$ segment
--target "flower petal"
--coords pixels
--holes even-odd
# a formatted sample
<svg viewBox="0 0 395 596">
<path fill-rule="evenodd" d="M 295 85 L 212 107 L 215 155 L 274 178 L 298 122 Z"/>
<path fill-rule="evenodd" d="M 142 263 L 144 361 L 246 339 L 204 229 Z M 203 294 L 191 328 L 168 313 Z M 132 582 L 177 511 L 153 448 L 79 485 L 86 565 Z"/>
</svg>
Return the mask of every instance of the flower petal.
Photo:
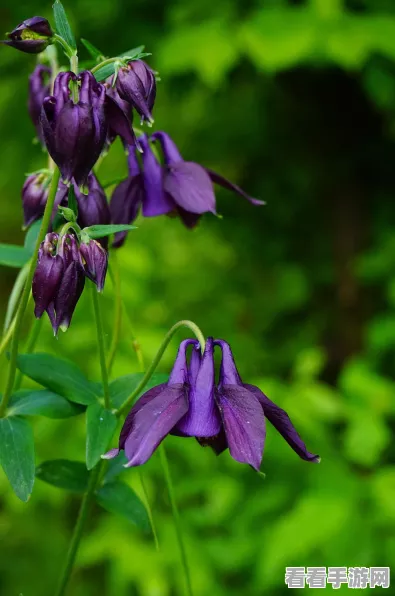
<svg viewBox="0 0 395 596">
<path fill-rule="evenodd" d="M 159 140 L 161 145 L 164 158 L 166 165 L 170 165 L 174 163 L 179 161 L 183 161 L 182 157 L 175 143 L 167 133 L 159 131 L 150 136 L 152 140 Z"/>
<path fill-rule="evenodd" d="M 164 177 L 164 189 L 170 195 L 177 205 L 186 211 L 195 214 L 201 214 L 207 212 L 216 213 L 216 209 L 215 196 L 210 178 L 204 168 L 197 163 L 181 161 L 173 164 L 168 169 Z"/>
<path fill-rule="evenodd" d="M 188 403 L 185 391 L 185 386 L 182 384 L 167 386 L 162 392 L 139 408 L 134 408 L 129 434 L 125 442 L 125 453 L 128 460 L 127 467 L 135 466 L 144 464 L 150 457 L 154 451 L 165 437 L 180 419 L 188 411 Z"/>
<path fill-rule="evenodd" d="M 309 452 L 308 452 L 305 444 L 297 432 L 286 412 L 270 400 L 258 387 L 244 383 L 244 387 L 253 394 L 259 401 L 262 407 L 265 416 L 283 437 L 292 448 L 302 459 L 316 463 L 319 463 L 320 457 Z"/>
<path fill-rule="evenodd" d="M 265 201 L 258 200 L 250 196 L 238 186 L 234 184 L 219 174 L 215 172 L 208 168 L 205 168 L 211 180 L 215 183 L 221 185 L 221 186 L 238 194 L 249 201 L 251 203 L 255 205 L 266 205 Z"/>
<path fill-rule="evenodd" d="M 161 164 L 157 160 L 151 148 L 150 143 L 146 135 L 141 136 L 143 137 L 139 137 L 139 142 L 143 150 L 142 156 L 144 189 L 145 191 L 142 208 L 143 217 L 152 217 L 166 214 L 175 210 L 175 206 L 172 200 L 168 197 L 164 191 L 163 182 L 163 173 Z"/>
<path fill-rule="evenodd" d="M 216 391 L 216 399 L 222 418 L 229 448 L 232 458 L 241 463 L 248 463 L 258 471 L 262 460 L 265 437 L 266 434 L 264 416 L 259 402 L 254 395 L 243 387 L 236 385 L 227 385 Z"/>
</svg>

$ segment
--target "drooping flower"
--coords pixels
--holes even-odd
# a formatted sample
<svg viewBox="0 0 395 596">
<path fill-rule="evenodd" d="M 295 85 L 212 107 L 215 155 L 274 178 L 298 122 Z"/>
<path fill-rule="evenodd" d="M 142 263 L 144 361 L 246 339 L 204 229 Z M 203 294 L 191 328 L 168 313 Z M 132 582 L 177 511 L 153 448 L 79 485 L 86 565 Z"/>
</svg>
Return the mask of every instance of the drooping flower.
<svg viewBox="0 0 395 596">
<path fill-rule="evenodd" d="M 28 176 L 26 179 L 22 189 L 22 202 L 24 218 L 24 228 L 29 226 L 43 215 L 48 195 L 48 185 L 47 176 L 43 173 L 36 173 Z"/>
<path fill-rule="evenodd" d="M 141 117 L 143 121 L 153 122 L 152 113 L 156 95 L 156 82 L 154 73 L 144 61 L 140 60 L 129 61 L 126 66 L 120 68 L 117 74 L 116 83 L 116 87 L 120 98 L 129 103 L 134 107 Z"/>
<path fill-rule="evenodd" d="M 213 181 L 245 198 L 254 205 L 261 205 L 265 203 L 247 195 L 241 188 L 214 172 L 196 163 L 184 161 L 172 139 L 165 132 L 156 132 L 151 137 L 151 141 L 159 141 L 163 153 L 164 165 L 159 162 L 152 149 L 150 139 L 145 135 L 139 137 L 138 142 L 143 151 L 141 157 L 141 168 L 134 152 L 134 148 L 129 148 L 129 178 L 119 184 L 114 191 L 110 206 L 113 223 L 131 223 L 137 215 L 140 208 L 144 217 L 151 217 L 177 214 L 188 228 L 192 228 L 196 226 L 202 214 L 207 212 L 216 213 L 216 204 Z M 115 239 L 114 246 L 120 246 L 124 240 L 125 233 Z"/>
<path fill-rule="evenodd" d="M 51 72 L 50 68 L 42 64 L 38 64 L 31 75 L 29 77 L 29 90 L 28 109 L 30 117 L 37 131 L 37 136 L 42 143 L 44 142 L 41 124 L 41 112 L 44 99 L 50 94 L 50 85 L 49 81 Z"/>
<path fill-rule="evenodd" d="M 141 465 L 147 461 L 164 438 L 169 434 L 185 437 L 195 437 L 202 446 L 210 445 L 218 455 L 228 447 L 232 458 L 242 463 L 246 463 L 258 470 L 261 464 L 266 433 L 265 417 L 271 422 L 301 458 L 313 462 L 319 462 L 318 456 L 309 453 L 286 413 L 272 402 L 256 387 L 242 383 L 234 362 L 230 346 L 225 341 L 208 338 L 203 355 L 201 355 L 198 342 L 191 339 L 181 342 L 176 360 L 168 382 L 149 390 L 136 402 L 125 421 L 120 435 L 118 448 L 110 450 L 103 458 L 109 459 L 117 456 L 120 450 L 124 450 L 130 466 Z M 223 353 L 218 385 L 215 384 L 215 371 L 213 354 L 215 345 L 219 345 Z M 186 351 L 189 345 L 193 346 L 189 364 Z"/>
<path fill-rule="evenodd" d="M 8 45 L 23 52 L 35 54 L 41 53 L 52 42 L 51 39 L 54 36 L 49 23 L 44 17 L 33 17 L 26 20 L 21 23 L 7 35 L 8 39 L 2 41 L 3 44 Z"/>
<path fill-rule="evenodd" d="M 85 282 L 85 273 L 77 241 L 73 234 L 65 234 L 61 239 L 57 233 L 49 233 L 41 244 L 38 255 L 37 265 L 32 284 L 32 291 L 35 304 L 35 316 L 39 319 L 46 310 L 50 319 L 55 335 L 60 327 L 64 332 L 69 327 L 74 310 L 83 290 Z"/>
<path fill-rule="evenodd" d="M 41 115 L 44 139 L 49 153 L 60 169 L 64 182 L 69 183 L 73 177 L 78 186 L 84 185 L 104 146 L 108 126 L 105 113 L 105 89 L 103 85 L 97 82 L 92 74 L 87 70 L 78 75 L 71 72 L 60 73 L 55 80 L 53 95 L 45 98 Z M 72 101 L 75 95 L 76 102 Z"/>
<path fill-rule="evenodd" d="M 106 93 L 107 97 L 106 102 L 106 109 L 109 116 L 109 124 L 106 143 L 109 147 L 118 135 L 126 146 L 135 146 L 137 143 L 132 126 L 133 120 L 133 113 L 131 105 L 127 102 L 121 99 L 115 87 L 113 86 L 112 82 L 113 76 L 104 85 L 106 89 Z"/>
<path fill-rule="evenodd" d="M 83 259 L 83 262 L 85 274 L 89 279 L 95 283 L 99 292 L 103 291 L 108 263 L 108 255 L 107 251 L 100 243 L 93 239 L 87 244 L 81 242 L 80 249 L 80 253 Z"/>
</svg>

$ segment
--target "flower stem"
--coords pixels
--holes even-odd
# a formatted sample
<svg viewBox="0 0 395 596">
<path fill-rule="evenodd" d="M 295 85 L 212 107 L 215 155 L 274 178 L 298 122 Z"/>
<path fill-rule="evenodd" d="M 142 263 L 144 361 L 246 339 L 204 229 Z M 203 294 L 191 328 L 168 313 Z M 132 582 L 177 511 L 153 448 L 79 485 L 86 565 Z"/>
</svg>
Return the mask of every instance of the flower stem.
<svg viewBox="0 0 395 596">
<path fill-rule="evenodd" d="M 30 263 L 28 261 L 22 268 L 19 272 L 17 276 L 13 287 L 11 291 L 8 303 L 7 308 L 4 325 L 4 334 L 6 333 L 10 325 L 15 312 L 15 308 L 22 292 L 28 272 Z"/>
<path fill-rule="evenodd" d="M 9 370 L 6 386 L 0 406 L 0 417 L 4 416 L 13 388 L 16 372 L 16 364 L 21 327 L 23 318 L 29 298 L 31 285 L 36 267 L 36 258 L 32 258 L 24 287 L 15 319 L 15 326 L 11 346 Z M 40 245 L 43 240 L 48 229 L 52 213 L 60 176 L 59 168 L 56 168 L 53 175 L 46 205 L 41 225 L 34 249 L 34 255 L 38 254 Z"/>
<path fill-rule="evenodd" d="M 135 399 L 145 386 L 151 377 L 159 363 L 167 347 L 173 336 L 180 327 L 187 327 L 194 333 L 199 342 L 202 352 L 204 351 L 205 343 L 204 337 L 201 331 L 197 325 L 191 321 L 187 320 L 181 320 L 171 327 L 171 328 L 166 335 L 154 359 L 139 384 L 133 392 L 124 402 L 116 412 L 117 416 L 119 416 L 129 409 Z"/>
<path fill-rule="evenodd" d="M 186 592 L 189 596 L 193 596 L 192 586 L 191 584 L 190 575 L 182 531 L 182 526 L 176 501 L 175 499 L 174 490 L 167 457 L 165 449 L 162 443 L 159 448 L 161 463 L 164 474 L 167 487 L 174 520 L 177 537 L 185 579 L 186 587 Z"/>
<path fill-rule="evenodd" d="M 144 496 L 144 504 L 147 510 L 153 536 L 156 549 L 158 551 L 160 550 L 159 545 L 158 538 L 154 522 L 152 510 L 150 505 L 148 493 L 146 489 L 143 472 L 140 467 L 138 470 L 140 482 Z"/>
<path fill-rule="evenodd" d="M 111 255 L 111 261 L 112 265 L 110 269 L 110 274 L 113 284 L 115 299 L 114 313 L 113 332 L 107 364 L 108 372 L 110 376 L 120 338 L 122 325 L 122 307 L 121 284 L 118 261 L 114 250 Z"/>
<path fill-rule="evenodd" d="M 108 378 L 108 374 L 106 362 L 104 336 L 99 297 L 95 285 L 91 282 L 91 287 L 93 306 L 95 317 L 98 344 L 103 390 L 104 403 L 106 408 L 110 409 L 110 402 Z"/>
<path fill-rule="evenodd" d="M 69 548 L 63 572 L 59 584 L 56 596 L 63 596 L 67 587 L 78 550 L 82 536 L 85 524 L 90 508 L 92 498 L 96 489 L 98 480 L 103 466 L 103 462 L 99 462 L 91 471 L 87 490 L 83 498 Z"/>
<path fill-rule="evenodd" d="M 115 57 L 113 58 L 109 58 L 105 60 L 94 66 L 91 70 L 92 74 L 93 74 L 103 67 L 113 63 L 119 61 L 119 57 Z"/>
<path fill-rule="evenodd" d="M 29 333 L 24 350 L 24 353 L 31 353 L 33 352 L 41 330 L 43 319 L 34 319 L 34 320 Z M 14 391 L 17 391 L 20 387 L 23 379 L 23 375 L 22 371 L 19 371 L 16 377 L 14 387 Z"/>
</svg>

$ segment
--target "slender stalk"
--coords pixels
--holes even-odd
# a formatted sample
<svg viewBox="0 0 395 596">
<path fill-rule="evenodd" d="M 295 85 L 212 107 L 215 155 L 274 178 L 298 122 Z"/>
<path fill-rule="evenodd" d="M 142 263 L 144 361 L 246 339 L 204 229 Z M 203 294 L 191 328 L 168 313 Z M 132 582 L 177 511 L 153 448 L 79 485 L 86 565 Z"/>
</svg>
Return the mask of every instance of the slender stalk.
<svg viewBox="0 0 395 596">
<path fill-rule="evenodd" d="M 0 406 L 0 417 L 4 416 L 13 388 L 16 371 L 16 361 L 18 352 L 18 348 L 22 322 L 30 294 L 30 290 L 36 266 L 36 259 L 32 258 L 29 269 L 24 288 L 16 315 L 15 327 L 12 339 L 10 356 L 9 371 L 6 386 Z M 53 174 L 48 197 L 40 229 L 36 242 L 34 251 L 34 255 L 38 255 L 39 247 L 47 232 L 52 213 L 60 175 L 59 169 L 57 167 Z"/>
<path fill-rule="evenodd" d="M 64 596 L 71 574 L 84 530 L 84 526 L 89 512 L 92 498 L 96 489 L 98 479 L 104 462 L 99 462 L 93 469 L 90 474 L 89 482 L 87 490 L 83 498 L 69 548 L 65 564 L 56 594 L 56 596 Z"/>
<path fill-rule="evenodd" d="M 16 317 L 14 317 L 9 326 L 5 335 L 4 335 L 2 340 L 0 344 L 0 356 L 2 355 L 7 348 L 12 338 L 14 331 L 16 323 Z"/>
<path fill-rule="evenodd" d="M 148 515 L 151 527 L 155 545 L 157 551 L 160 551 L 159 545 L 158 538 L 154 522 L 152 510 L 150 505 L 149 498 L 144 479 L 143 473 L 140 467 L 138 468 L 139 478 L 140 482 L 144 496 L 144 504 L 147 510 Z"/>
<path fill-rule="evenodd" d="M 22 293 L 26 278 L 27 277 L 30 263 L 26 263 L 19 272 L 17 276 L 9 297 L 5 319 L 4 326 L 4 335 L 9 327 L 11 322 L 14 315 L 16 305 L 21 294 Z"/>
<path fill-rule="evenodd" d="M 119 61 L 119 57 L 111 58 L 109 58 L 105 60 L 94 66 L 91 70 L 92 74 L 93 74 L 103 67 L 113 63 Z"/>
<path fill-rule="evenodd" d="M 124 402 L 117 411 L 117 415 L 119 416 L 129 409 L 135 399 L 145 386 L 154 372 L 160 361 L 167 347 L 173 336 L 179 328 L 184 326 L 190 329 L 195 335 L 199 342 L 202 352 L 204 351 L 205 343 L 204 337 L 201 331 L 197 325 L 191 321 L 187 320 L 181 320 L 171 327 L 171 328 L 166 335 L 153 361 L 147 370 L 140 383 L 133 392 Z"/>
<path fill-rule="evenodd" d="M 192 586 L 191 584 L 189 568 L 186 553 L 185 546 L 183 538 L 181 521 L 174 493 L 174 489 L 167 457 L 165 449 L 162 443 L 159 448 L 159 452 L 168 492 L 173 515 L 180 552 L 182 565 L 184 573 L 186 586 L 186 592 L 189 596 L 193 596 Z"/>
<path fill-rule="evenodd" d="M 27 338 L 26 345 L 24 349 L 24 353 L 31 353 L 33 352 L 41 330 L 43 319 L 36 319 L 34 320 Z M 14 391 L 16 391 L 20 388 L 23 378 L 23 374 L 21 370 L 17 374 L 14 386 Z"/>
<path fill-rule="evenodd" d="M 115 298 L 113 332 L 107 364 L 108 372 L 110 376 L 120 338 L 122 325 L 122 307 L 121 284 L 118 261 L 114 250 L 111 255 L 111 263 L 112 263 L 110 271 L 111 277 L 113 283 Z"/>
<path fill-rule="evenodd" d="M 99 354 L 100 363 L 105 407 L 108 409 L 110 408 L 110 402 L 108 378 L 105 349 L 104 334 L 101 314 L 99 297 L 95 285 L 91 282 L 91 287 L 93 307 L 95 316 Z"/>
</svg>

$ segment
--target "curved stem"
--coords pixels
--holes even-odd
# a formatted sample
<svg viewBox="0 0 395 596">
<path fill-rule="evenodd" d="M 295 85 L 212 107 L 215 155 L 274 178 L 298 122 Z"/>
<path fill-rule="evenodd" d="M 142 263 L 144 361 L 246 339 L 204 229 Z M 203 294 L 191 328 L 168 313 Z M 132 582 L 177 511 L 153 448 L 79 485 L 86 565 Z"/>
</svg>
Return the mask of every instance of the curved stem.
<svg viewBox="0 0 395 596">
<path fill-rule="evenodd" d="M 29 267 L 29 263 L 26 263 L 19 272 L 17 276 L 8 301 L 4 325 L 4 334 L 6 333 L 10 325 L 15 311 L 15 307 L 20 296 L 23 290 L 26 278 L 28 274 Z"/>
<path fill-rule="evenodd" d="M 0 406 L 0 417 L 4 416 L 13 387 L 16 371 L 16 362 L 22 321 L 29 298 L 31 285 L 36 267 L 36 259 L 32 257 L 25 285 L 20 301 L 16 316 L 15 327 L 11 345 L 9 371 L 6 386 Z M 53 175 L 46 205 L 41 225 L 34 249 L 34 255 L 38 254 L 40 245 L 43 240 L 48 229 L 52 213 L 60 175 L 59 169 L 56 168 Z"/>
<path fill-rule="evenodd" d="M 35 319 L 32 325 L 26 342 L 26 346 L 24 349 L 24 353 L 31 353 L 33 352 L 41 330 L 43 319 Z M 14 385 L 14 391 L 17 391 L 20 387 L 23 379 L 23 375 L 22 371 L 18 371 Z"/>
<path fill-rule="evenodd" d="M 204 337 L 201 331 L 197 325 L 191 321 L 187 320 L 181 320 L 174 325 L 168 332 L 165 337 L 153 361 L 143 377 L 141 381 L 132 394 L 128 397 L 117 411 L 116 413 L 118 417 L 127 410 L 129 409 L 137 395 L 140 393 L 154 372 L 160 361 L 171 339 L 180 327 L 187 327 L 194 333 L 200 344 L 201 351 L 204 352 L 205 342 Z"/>
<path fill-rule="evenodd" d="M 99 462 L 93 469 L 90 474 L 89 482 L 87 490 L 83 498 L 79 512 L 77 522 L 74 529 L 65 564 L 56 595 L 57 596 L 63 596 L 67 587 L 75 560 L 83 533 L 85 523 L 88 515 L 92 497 L 96 489 L 98 479 L 103 466 L 103 462 Z"/>
<path fill-rule="evenodd" d="M 52 39 L 61 45 L 67 57 L 71 60 L 73 55 L 75 55 L 74 51 L 63 38 L 59 35 L 55 33 Z"/>
<path fill-rule="evenodd" d="M 182 564 L 184 572 L 186 587 L 186 592 L 189 596 L 193 596 L 193 594 L 191 582 L 185 547 L 183 538 L 181 522 L 177 505 L 175 498 L 173 485 L 166 453 L 163 443 L 162 443 L 159 448 L 161 463 L 165 478 L 174 520 L 178 543 L 180 550 Z"/>
<path fill-rule="evenodd" d="M 103 394 L 105 406 L 108 410 L 110 407 L 110 401 L 108 379 L 108 375 L 106 363 L 104 335 L 101 314 L 99 298 L 95 285 L 91 282 L 91 288 L 93 305 L 95 317 L 97 334 L 97 338 L 99 351 L 99 355 L 103 388 Z"/>
<path fill-rule="evenodd" d="M 93 74 L 96 72 L 101 68 L 105 66 L 113 63 L 118 61 L 119 59 L 119 57 L 115 57 L 113 58 L 109 58 L 105 60 L 94 66 L 91 70 L 92 74 Z"/>
</svg>

